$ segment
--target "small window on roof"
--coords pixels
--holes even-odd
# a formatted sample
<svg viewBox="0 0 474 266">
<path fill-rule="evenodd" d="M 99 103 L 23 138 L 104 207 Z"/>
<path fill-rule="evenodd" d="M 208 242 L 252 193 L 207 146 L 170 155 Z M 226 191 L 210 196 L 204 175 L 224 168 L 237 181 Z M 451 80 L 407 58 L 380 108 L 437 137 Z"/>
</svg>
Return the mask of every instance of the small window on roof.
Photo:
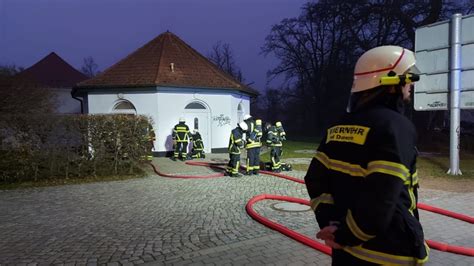
<svg viewBox="0 0 474 266">
<path fill-rule="evenodd" d="M 207 108 L 203 105 L 197 102 L 191 102 L 193 103 L 189 103 L 185 108 L 186 109 L 205 109 Z"/>
</svg>

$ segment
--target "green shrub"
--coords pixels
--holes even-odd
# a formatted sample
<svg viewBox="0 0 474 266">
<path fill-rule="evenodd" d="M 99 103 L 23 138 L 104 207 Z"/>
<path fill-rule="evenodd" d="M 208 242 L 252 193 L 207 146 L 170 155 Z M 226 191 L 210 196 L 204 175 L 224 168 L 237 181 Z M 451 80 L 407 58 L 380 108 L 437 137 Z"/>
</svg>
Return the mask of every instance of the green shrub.
<svg viewBox="0 0 474 266">
<path fill-rule="evenodd" d="M 152 119 L 142 116 L 120 115 L 1 115 L 0 120 L 0 182 L 36 181 L 41 179 L 74 178 L 93 176 L 104 176 L 133 174 L 142 159 L 146 154 L 146 130 Z"/>
</svg>

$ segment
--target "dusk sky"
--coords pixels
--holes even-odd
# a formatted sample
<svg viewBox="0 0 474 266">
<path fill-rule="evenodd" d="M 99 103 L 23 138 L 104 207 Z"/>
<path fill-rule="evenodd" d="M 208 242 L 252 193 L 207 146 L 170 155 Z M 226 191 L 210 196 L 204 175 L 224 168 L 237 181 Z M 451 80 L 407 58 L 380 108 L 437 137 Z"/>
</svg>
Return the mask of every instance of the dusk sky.
<svg viewBox="0 0 474 266">
<path fill-rule="evenodd" d="M 279 23 L 282 19 L 299 16 L 303 5 L 308 0 L 114 0 L 0 0 L 0 65 L 15 65 L 27 68 L 53 51 L 80 71 L 84 57 L 92 56 L 102 71 L 168 29 L 206 57 L 216 42 L 221 41 L 231 45 L 237 64 L 242 70 L 246 83 L 256 82 L 251 86 L 263 92 L 267 79 L 265 73 L 279 62 L 272 56 L 264 57 L 261 53 L 261 48 L 273 25 Z"/>
</svg>

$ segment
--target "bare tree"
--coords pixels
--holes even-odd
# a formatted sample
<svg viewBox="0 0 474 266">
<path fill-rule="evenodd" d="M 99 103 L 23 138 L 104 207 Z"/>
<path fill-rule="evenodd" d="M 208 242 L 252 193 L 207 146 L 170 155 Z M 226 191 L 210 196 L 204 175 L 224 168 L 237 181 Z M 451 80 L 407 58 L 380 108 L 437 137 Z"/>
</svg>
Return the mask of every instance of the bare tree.
<svg viewBox="0 0 474 266">
<path fill-rule="evenodd" d="M 23 67 L 19 67 L 14 64 L 10 65 L 0 65 L 0 77 L 6 77 L 13 76 L 24 70 L 24 68 Z"/>
<path fill-rule="evenodd" d="M 98 70 L 98 66 L 95 62 L 92 56 L 89 56 L 83 59 L 83 65 L 81 68 L 82 73 L 86 75 L 86 76 L 90 78 L 94 77 L 99 73 Z"/>
<path fill-rule="evenodd" d="M 219 41 L 212 47 L 212 51 L 208 55 L 208 59 L 212 62 L 218 67 L 222 70 L 230 75 L 235 79 L 240 82 L 244 81 L 241 70 L 240 69 L 235 62 L 234 56 L 230 44 Z"/>
<path fill-rule="evenodd" d="M 304 114 L 306 125 L 311 126 L 310 131 L 319 131 L 344 112 L 352 80 L 353 67 L 358 57 L 365 51 L 371 48 L 382 45 L 398 45 L 410 48 L 414 47 L 414 33 L 416 28 L 449 17 L 449 15 L 463 9 L 455 0 L 436 0 L 422 1 L 400 0 L 364 0 L 360 1 L 344 0 L 321 0 L 305 4 L 299 17 L 282 20 L 279 24 L 274 25 L 270 33 L 266 38 L 262 51 L 265 55 L 273 54 L 280 59 L 280 65 L 268 72 L 269 79 L 279 76 L 285 77 L 284 92 L 287 98 L 293 99 L 293 103 L 307 110 Z"/>
</svg>

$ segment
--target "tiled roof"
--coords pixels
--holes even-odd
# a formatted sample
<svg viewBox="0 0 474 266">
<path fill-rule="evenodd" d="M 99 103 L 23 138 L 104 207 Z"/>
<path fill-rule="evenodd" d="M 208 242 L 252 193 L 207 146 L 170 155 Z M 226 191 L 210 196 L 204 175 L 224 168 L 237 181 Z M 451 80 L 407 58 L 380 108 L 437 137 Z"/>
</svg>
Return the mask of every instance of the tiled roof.
<svg viewBox="0 0 474 266">
<path fill-rule="evenodd" d="M 115 87 L 142 87 L 157 86 L 180 87 L 222 89 L 238 90 L 254 95 L 259 93 L 243 84 L 242 84 L 220 69 L 199 53 L 171 32 L 165 32 L 132 53 L 97 76 L 91 79 L 82 82 L 77 85 L 77 89 L 87 88 L 88 89 L 100 88 L 101 89 Z"/>
<path fill-rule="evenodd" d="M 42 86 L 56 88 L 70 88 L 74 86 L 78 83 L 87 79 L 87 76 L 80 72 L 70 65 L 55 53 L 51 51 L 51 53 L 30 67 L 16 75 L 16 78 L 28 80 Z"/>
</svg>

